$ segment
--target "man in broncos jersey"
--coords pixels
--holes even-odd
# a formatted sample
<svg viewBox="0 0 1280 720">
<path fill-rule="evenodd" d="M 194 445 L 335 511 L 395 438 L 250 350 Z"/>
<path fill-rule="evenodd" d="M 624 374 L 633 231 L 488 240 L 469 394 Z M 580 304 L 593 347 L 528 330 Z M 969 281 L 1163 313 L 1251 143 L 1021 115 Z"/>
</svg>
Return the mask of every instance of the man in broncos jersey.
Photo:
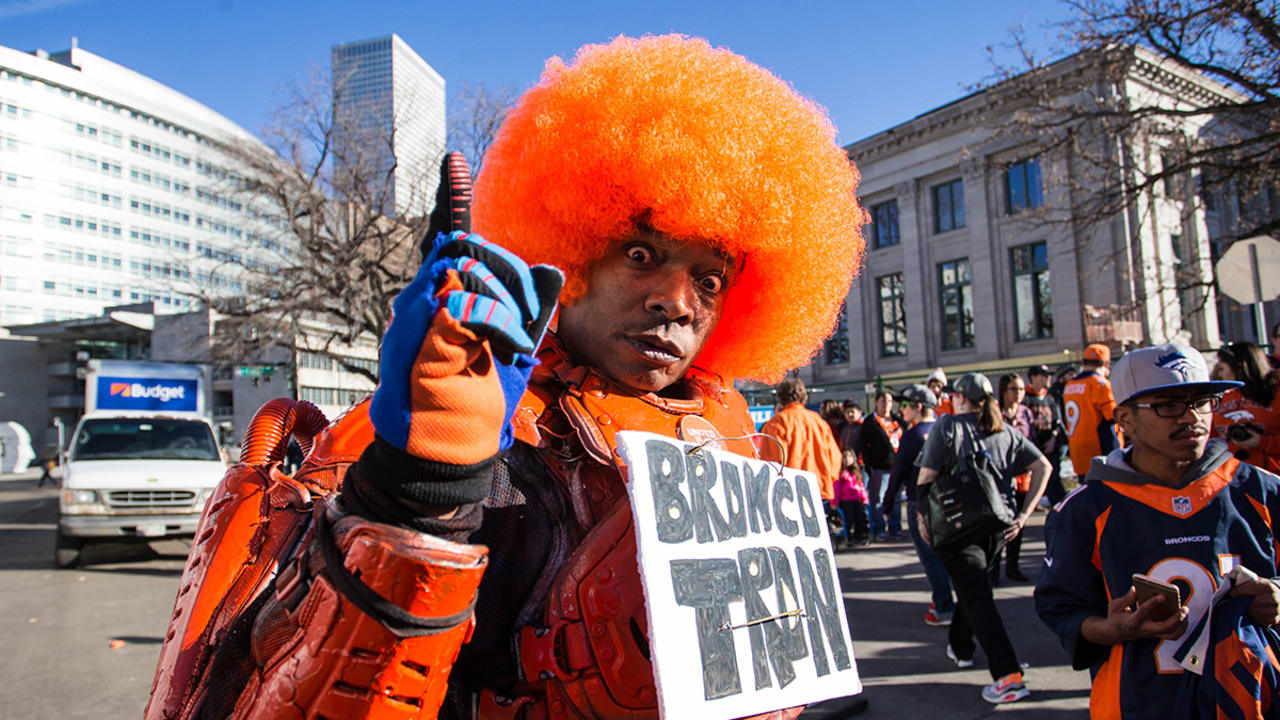
<svg viewBox="0 0 1280 720">
<path fill-rule="evenodd" d="M 1209 440 L 1212 411 L 1232 382 L 1212 382 L 1202 356 L 1191 347 L 1169 344 L 1132 351 L 1118 362 L 1112 375 L 1117 421 L 1133 445 L 1094 459 L 1084 484 L 1058 504 L 1046 530 L 1048 549 L 1034 599 L 1041 619 L 1058 634 L 1076 669 L 1090 668 L 1092 679 L 1090 707 L 1092 718 L 1172 718 L 1182 669 L 1173 657 L 1180 635 L 1204 612 L 1224 575 L 1241 564 L 1263 579 L 1279 575 L 1272 517 L 1280 518 L 1280 478 L 1233 458 L 1222 442 Z M 1252 621 L 1268 627 L 1280 621 L 1280 587 L 1265 579 L 1237 584 L 1232 595 L 1254 595 L 1246 614 Z M 1183 606 L 1165 620 L 1155 621 L 1164 598 L 1151 598 L 1136 606 L 1132 577 L 1136 572 L 1179 585 Z"/>
<path fill-rule="evenodd" d="M 1077 477 L 1085 477 L 1093 457 L 1105 455 L 1118 446 L 1113 415 L 1115 401 L 1107 377 L 1111 352 L 1106 345 L 1096 343 L 1085 347 L 1081 372 L 1065 384 L 1062 399 L 1067 430 L 1069 455 Z"/>
</svg>

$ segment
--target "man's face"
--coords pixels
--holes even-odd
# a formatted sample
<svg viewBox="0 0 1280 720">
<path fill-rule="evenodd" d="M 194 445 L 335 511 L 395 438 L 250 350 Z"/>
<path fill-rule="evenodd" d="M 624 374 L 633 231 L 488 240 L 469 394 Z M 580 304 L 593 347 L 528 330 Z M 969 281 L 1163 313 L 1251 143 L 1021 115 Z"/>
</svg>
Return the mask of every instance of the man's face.
<svg viewBox="0 0 1280 720">
<path fill-rule="evenodd" d="M 1176 417 L 1162 417 L 1153 407 L 1130 407 L 1126 404 L 1117 406 L 1115 410 L 1115 419 L 1126 435 L 1132 439 L 1135 448 L 1140 447 L 1178 462 L 1194 461 L 1203 455 L 1209 436 L 1212 417 L 1212 410 L 1201 414 L 1191 407 Z M 1142 395 L 1133 400 L 1140 405 L 1155 405 L 1168 402 L 1194 402 L 1214 397 L 1201 391 L 1171 389 Z"/>
<path fill-rule="evenodd" d="M 558 333 L 575 362 L 595 367 L 606 376 L 636 390 L 658 392 L 679 380 L 696 358 L 720 319 L 733 265 L 732 259 L 700 241 L 680 242 L 646 229 L 613 243 L 604 256 L 589 266 L 587 293 L 559 310 Z"/>
<path fill-rule="evenodd" d="M 1030 376 L 1031 387 L 1038 392 L 1046 390 L 1050 384 L 1051 376 L 1043 374 L 1035 374 Z"/>
<path fill-rule="evenodd" d="M 918 404 L 911 402 L 904 401 L 900 403 L 900 410 L 904 421 L 909 424 L 914 423 L 921 418 L 920 408 Z"/>
<path fill-rule="evenodd" d="M 891 395 L 887 393 L 884 393 L 877 397 L 875 403 L 876 413 L 882 417 L 888 417 L 891 412 L 893 400 Z"/>
<path fill-rule="evenodd" d="M 851 423 L 859 423 L 862 419 L 862 413 L 860 408 L 852 407 L 843 409 L 844 415 L 847 421 Z"/>
<path fill-rule="evenodd" d="M 944 385 L 940 380 L 932 379 L 926 383 L 930 390 L 934 393 L 935 397 L 942 398 L 942 389 Z"/>
</svg>

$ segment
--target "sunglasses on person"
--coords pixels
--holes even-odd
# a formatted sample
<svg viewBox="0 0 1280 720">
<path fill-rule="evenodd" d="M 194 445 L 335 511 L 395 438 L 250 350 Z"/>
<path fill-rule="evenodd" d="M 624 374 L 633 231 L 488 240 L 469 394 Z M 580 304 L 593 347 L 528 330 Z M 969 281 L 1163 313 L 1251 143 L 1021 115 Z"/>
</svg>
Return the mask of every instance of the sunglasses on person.
<svg viewBox="0 0 1280 720">
<path fill-rule="evenodd" d="M 1222 399 L 1220 394 L 1191 400 L 1173 400 L 1150 403 L 1126 403 L 1134 408 L 1147 408 L 1151 410 L 1158 416 L 1164 418 L 1175 418 L 1182 417 L 1190 408 L 1200 415 L 1207 415 L 1219 408 Z"/>
<path fill-rule="evenodd" d="M 898 403 L 900 408 L 918 408 L 922 405 L 918 402 L 907 400 L 899 400 Z"/>
</svg>

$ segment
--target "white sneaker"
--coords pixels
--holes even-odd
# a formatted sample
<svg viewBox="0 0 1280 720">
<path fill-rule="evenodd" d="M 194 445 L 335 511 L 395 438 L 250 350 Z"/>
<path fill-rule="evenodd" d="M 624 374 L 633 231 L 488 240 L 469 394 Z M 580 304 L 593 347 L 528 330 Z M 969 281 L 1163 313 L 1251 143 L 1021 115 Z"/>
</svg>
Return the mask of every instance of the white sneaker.
<svg viewBox="0 0 1280 720">
<path fill-rule="evenodd" d="M 974 661 L 972 658 L 966 659 L 960 659 L 955 653 L 950 644 L 948 644 L 946 648 L 946 656 L 953 661 L 958 668 L 968 668 L 974 666 Z"/>
<path fill-rule="evenodd" d="M 983 688 L 982 695 L 983 699 L 994 704 L 1000 704 L 1014 702 L 1029 696 L 1030 692 L 1023 681 L 1022 672 L 1017 672 L 1005 676 Z"/>
</svg>

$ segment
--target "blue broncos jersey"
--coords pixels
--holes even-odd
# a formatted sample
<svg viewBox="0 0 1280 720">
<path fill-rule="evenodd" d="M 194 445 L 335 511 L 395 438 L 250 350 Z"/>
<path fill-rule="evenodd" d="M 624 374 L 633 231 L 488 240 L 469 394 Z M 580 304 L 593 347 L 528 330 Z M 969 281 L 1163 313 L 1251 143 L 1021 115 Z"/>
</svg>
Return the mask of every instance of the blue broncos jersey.
<svg viewBox="0 0 1280 720">
<path fill-rule="evenodd" d="M 1034 600 L 1042 620 L 1058 634 L 1076 669 L 1090 668 L 1093 683 L 1090 701 L 1091 718 L 1172 718 L 1182 670 L 1172 656 L 1179 642 L 1147 639 L 1104 648 L 1082 639 L 1079 626 L 1090 616 L 1105 616 L 1109 601 L 1128 592 L 1135 572 L 1177 584 L 1193 619 L 1205 609 L 1224 574 L 1240 563 L 1264 579 L 1277 575 L 1277 550 L 1272 518 L 1280 519 L 1280 478 L 1226 456 L 1225 460 L 1198 480 L 1180 489 L 1099 479 L 1096 462 L 1087 482 L 1060 502 L 1046 526 L 1047 552 Z"/>
<path fill-rule="evenodd" d="M 1174 720 L 1199 720 L 1203 718 L 1217 718 L 1274 720 L 1280 716 L 1280 654 L 1280 635 L 1272 628 L 1259 626 L 1246 616 L 1252 596 L 1225 596 L 1214 609 L 1212 616 L 1201 622 L 1199 628 L 1192 628 L 1178 641 L 1184 645 L 1194 641 L 1194 631 L 1200 630 L 1209 635 L 1209 643 L 1202 659 L 1201 674 L 1183 672 Z"/>
</svg>

